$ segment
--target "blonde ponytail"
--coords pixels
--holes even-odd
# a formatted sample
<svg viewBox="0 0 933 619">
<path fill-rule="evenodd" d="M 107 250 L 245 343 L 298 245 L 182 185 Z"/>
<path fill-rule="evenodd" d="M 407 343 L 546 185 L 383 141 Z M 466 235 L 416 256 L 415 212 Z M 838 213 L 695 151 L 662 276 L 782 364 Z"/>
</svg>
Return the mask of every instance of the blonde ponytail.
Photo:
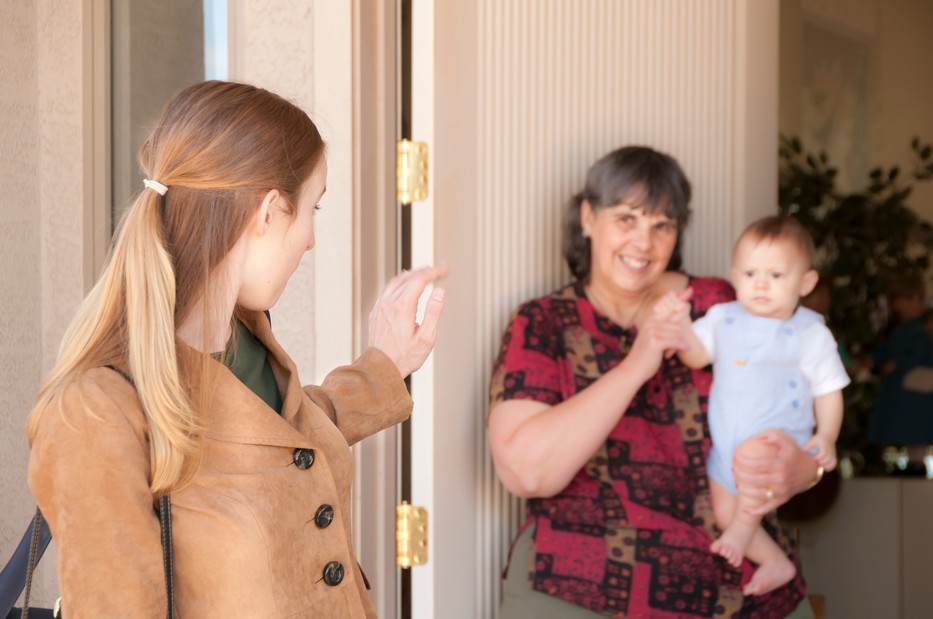
<svg viewBox="0 0 933 619">
<path fill-rule="evenodd" d="M 197 431 L 196 417 L 180 379 L 175 338 L 175 278 L 171 258 L 165 249 L 158 209 L 158 195 L 152 191 L 144 191 L 133 210 L 127 217 L 123 241 L 127 354 L 131 376 L 137 377 L 136 386 L 150 428 L 150 460 L 152 468 L 151 486 L 154 496 L 172 490 L 182 477 L 185 456 L 195 452 Z"/>
<path fill-rule="evenodd" d="M 29 418 L 28 435 L 31 442 L 51 398 L 71 376 L 80 371 L 126 359 L 148 424 L 151 474 L 150 487 L 154 497 L 170 492 L 181 483 L 190 458 L 197 455 L 199 432 L 196 415 L 180 379 L 175 338 L 175 279 L 171 259 L 164 246 L 159 218 L 158 195 L 152 191 L 143 191 L 125 215 L 109 260 L 101 277 L 81 306 L 66 333 L 55 367 L 39 391 L 37 403 Z"/>
</svg>

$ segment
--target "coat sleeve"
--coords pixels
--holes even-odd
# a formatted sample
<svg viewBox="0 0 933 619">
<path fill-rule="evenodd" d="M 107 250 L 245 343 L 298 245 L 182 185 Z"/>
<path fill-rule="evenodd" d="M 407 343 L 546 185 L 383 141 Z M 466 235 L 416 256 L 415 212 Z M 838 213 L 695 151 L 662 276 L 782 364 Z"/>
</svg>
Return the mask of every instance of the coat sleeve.
<svg viewBox="0 0 933 619">
<path fill-rule="evenodd" d="M 96 617 L 165 617 L 167 608 L 159 525 L 149 488 L 148 445 L 145 420 L 133 388 L 112 370 L 94 369 L 70 385 L 47 405 L 31 449 L 28 483 L 51 529 L 58 551 L 57 568 L 64 615 L 72 619 Z"/>
<path fill-rule="evenodd" d="M 326 413 L 351 445 L 381 430 L 403 421 L 410 415 L 413 405 L 411 398 L 398 370 L 388 357 L 377 348 L 370 347 L 366 349 L 358 359 L 349 365 L 340 367 L 329 373 L 320 386 L 306 386 L 304 389 L 310 400 Z"/>
</svg>

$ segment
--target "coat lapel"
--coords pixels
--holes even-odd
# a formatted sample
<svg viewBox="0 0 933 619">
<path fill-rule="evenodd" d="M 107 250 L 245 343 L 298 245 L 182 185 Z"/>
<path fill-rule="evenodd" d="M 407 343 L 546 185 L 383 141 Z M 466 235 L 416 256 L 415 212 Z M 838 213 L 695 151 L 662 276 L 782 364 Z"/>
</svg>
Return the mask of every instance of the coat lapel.
<svg viewBox="0 0 933 619">
<path fill-rule="evenodd" d="M 235 443 L 293 447 L 309 446 L 308 438 L 296 430 L 292 423 L 300 408 L 304 396 L 295 366 L 273 338 L 266 318 L 260 311 L 243 316 L 244 323 L 269 351 L 269 359 L 279 390 L 283 397 L 283 409 L 281 417 L 230 372 L 226 366 L 212 359 L 209 363 L 210 381 L 214 385 L 209 406 L 202 413 L 201 421 L 203 425 L 205 438 Z"/>
</svg>

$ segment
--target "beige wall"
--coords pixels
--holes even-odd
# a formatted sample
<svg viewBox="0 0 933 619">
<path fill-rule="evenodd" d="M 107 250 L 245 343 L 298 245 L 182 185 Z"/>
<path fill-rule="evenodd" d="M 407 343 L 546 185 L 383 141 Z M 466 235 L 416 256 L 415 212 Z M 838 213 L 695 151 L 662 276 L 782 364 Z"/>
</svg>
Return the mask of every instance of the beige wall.
<svg viewBox="0 0 933 619">
<path fill-rule="evenodd" d="M 916 135 L 928 142 L 933 142 L 933 70 L 930 63 L 933 58 L 933 3 L 928 0 L 878 0 L 880 14 L 877 77 L 878 115 L 873 131 L 879 162 L 899 163 L 907 170 L 911 160 L 908 148 L 911 139 Z M 915 191 L 909 201 L 912 207 L 928 221 L 933 223 L 933 181 L 915 186 Z"/>
<path fill-rule="evenodd" d="M 929 59 L 933 57 L 933 3 L 928 0 L 781 0 L 780 128 L 783 133 L 798 135 L 805 131 L 805 71 L 814 61 L 806 55 L 804 29 L 808 24 L 860 47 L 868 54 L 868 97 L 864 122 L 853 122 L 848 125 L 853 134 L 865 133 L 864 144 L 859 153 L 869 167 L 900 165 L 905 172 L 911 165 L 910 141 L 915 135 L 928 142 L 933 142 L 933 75 Z M 933 181 L 917 185 L 909 201 L 914 210 L 928 221 L 933 222 Z M 830 152 L 832 161 L 839 163 L 839 154 Z M 864 187 L 859 176 L 854 187 Z M 837 113 L 837 118 L 846 116 L 848 112 Z"/>
<path fill-rule="evenodd" d="M 6 560 L 35 507 L 25 483 L 27 456 L 24 421 L 41 375 L 49 368 L 68 318 L 83 295 L 84 242 L 84 196 L 86 181 L 83 153 L 86 106 L 83 84 L 87 76 L 85 40 L 82 35 L 91 2 L 58 2 L 50 0 L 25 0 L 0 4 L 0 23 L 4 24 L 0 70 L 0 149 L 0 213 L 5 223 L 0 232 L 0 291 L 0 389 L 2 409 L 0 416 L 0 484 L 4 508 L 0 514 L 0 561 Z M 48 599 L 55 587 L 50 568 L 39 574 L 37 598 Z"/>
<path fill-rule="evenodd" d="M 0 494 L 3 498 L 4 509 L 0 515 L 0 563 L 5 562 L 33 510 L 26 487 L 26 459 L 28 454 L 24 430 L 24 421 L 41 369 L 41 359 L 37 352 L 41 350 L 41 290 L 31 284 L 39 279 L 41 211 L 38 199 L 38 83 L 36 72 L 38 53 L 36 42 L 36 3 L 0 3 L 0 20 L 8 36 L 0 37 L 0 121 L 0 219 L 5 223 L 0 228 L 0 322 L 0 471 Z"/>
</svg>

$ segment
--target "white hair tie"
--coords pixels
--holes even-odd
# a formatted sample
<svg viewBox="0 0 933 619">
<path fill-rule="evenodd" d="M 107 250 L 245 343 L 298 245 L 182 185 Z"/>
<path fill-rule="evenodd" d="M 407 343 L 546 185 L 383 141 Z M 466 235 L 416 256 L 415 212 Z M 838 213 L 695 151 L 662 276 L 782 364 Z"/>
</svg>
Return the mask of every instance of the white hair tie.
<svg viewBox="0 0 933 619">
<path fill-rule="evenodd" d="M 143 182 L 145 188 L 151 189 L 156 192 L 162 196 L 166 194 L 168 187 L 165 185 L 157 181 L 149 179 L 144 179 Z"/>
</svg>

